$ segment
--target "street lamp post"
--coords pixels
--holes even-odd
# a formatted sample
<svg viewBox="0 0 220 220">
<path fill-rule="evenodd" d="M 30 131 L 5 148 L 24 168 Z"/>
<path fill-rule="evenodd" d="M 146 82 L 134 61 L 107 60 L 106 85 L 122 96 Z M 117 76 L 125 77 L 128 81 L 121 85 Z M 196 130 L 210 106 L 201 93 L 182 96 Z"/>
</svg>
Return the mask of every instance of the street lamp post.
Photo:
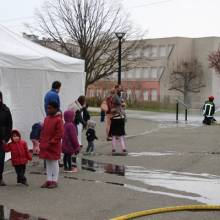
<svg viewBox="0 0 220 220">
<path fill-rule="evenodd" d="M 121 52 L 122 40 L 125 35 L 125 33 L 121 32 L 117 32 L 115 33 L 119 41 L 118 46 L 118 85 L 121 85 Z"/>
</svg>

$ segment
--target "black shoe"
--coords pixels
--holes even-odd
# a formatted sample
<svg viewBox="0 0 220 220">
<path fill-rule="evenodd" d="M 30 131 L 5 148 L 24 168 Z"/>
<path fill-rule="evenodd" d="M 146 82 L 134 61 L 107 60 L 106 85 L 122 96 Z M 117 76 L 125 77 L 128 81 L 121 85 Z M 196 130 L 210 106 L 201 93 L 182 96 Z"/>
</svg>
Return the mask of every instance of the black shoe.
<svg viewBox="0 0 220 220">
<path fill-rule="evenodd" d="M 5 182 L 2 180 L 0 180 L 0 186 L 6 186 Z"/>
<path fill-rule="evenodd" d="M 26 182 L 22 182 L 20 183 L 28 187 L 30 185 Z"/>
<path fill-rule="evenodd" d="M 125 149 L 123 149 L 123 153 L 127 153 L 127 150 Z"/>
<path fill-rule="evenodd" d="M 115 153 L 116 151 L 117 150 L 112 150 L 112 153 Z"/>
</svg>

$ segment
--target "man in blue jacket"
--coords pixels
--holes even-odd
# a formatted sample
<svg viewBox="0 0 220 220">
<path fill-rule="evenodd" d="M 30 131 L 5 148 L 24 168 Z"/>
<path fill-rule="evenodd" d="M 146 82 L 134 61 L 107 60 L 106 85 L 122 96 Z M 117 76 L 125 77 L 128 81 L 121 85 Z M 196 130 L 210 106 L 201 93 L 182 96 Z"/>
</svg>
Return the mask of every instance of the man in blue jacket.
<svg viewBox="0 0 220 220">
<path fill-rule="evenodd" d="M 58 93 L 60 92 L 61 84 L 62 83 L 58 81 L 54 81 L 52 84 L 52 89 L 48 92 L 47 93 L 45 96 L 44 101 L 44 107 L 46 115 L 48 115 L 47 110 L 48 104 L 51 102 L 56 102 L 58 104 L 59 108 L 60 111 L 60 101 Z"/>
</svg>

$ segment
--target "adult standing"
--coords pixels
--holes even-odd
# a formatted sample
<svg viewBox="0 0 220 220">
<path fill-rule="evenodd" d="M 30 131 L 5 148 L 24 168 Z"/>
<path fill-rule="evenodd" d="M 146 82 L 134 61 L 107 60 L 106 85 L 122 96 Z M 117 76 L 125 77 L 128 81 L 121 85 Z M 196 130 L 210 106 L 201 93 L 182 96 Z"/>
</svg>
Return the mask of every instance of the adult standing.
<svg viewBox="0 0 220 220">
<path fill-rule="evenodd" d="M 84 114 L 86 110 L 86 97 L 82 95 L 80 96 L 79 96 L 77 100 L 70 104 L 68 109 L 71 110 L 73 110 L 75 113 L 75 118 L 74 122 L 77 128 L 77 135 L 79 144 L 81 148 L 83 147 L 82 142 L 82 132 L 84 127 L 85 129 L 86 125 L 86 121 L 83 119 L 88 118 Z"/>
<path fill-rule="evenodd" d="M 58 81 L 55 81 L 52 83 L 52 87 L 50 91 L 49 90 L 45 96 L 44 101 L 44 107 L 46 115 L 48 115 L 47 108 L 48 110 L 48 105 L 50 102 L 54 102 L 58 104 L 59 110 L 60 112 L 60 101 L 59 94 L 61 87 L 62 83 Z"/>
<path fill-rule="evenodd" d="M 12 126 L 12 118 L 10 110 L 3 102 L 3 96 L 1 91 L 0 93 L 0 186 L 4 186 L 6 185 L 3 180 L 3 176 L 5 157 L 5 153 L 3 148 L 3 144 L 8 142 L 11 136 Z"/>
<path fill-rule="evenodd" d="M 112 102 L 113 102 L 113 108 L 119 113 L 123 112 L 122 111 L 122 105 L 123 101 L 121 95 L 122 89 L 120 85 L 116 85 L 115 88 L 115 94 L 114 94 Z"/>
<path fill-rule="evenodd" d="M 107 141 L 111 141 L 110 127 L 111 123 L 112 111 L 111 113 L 113 106 L 113 98 L 115 95 L 115 89 L 111 89 L 110 94 L 106 99 L 107 108 L 106 115 L 106 139 Z"/>
<path fill-rule="evenodd" d="M 206 101 L 203 107 L 203 114 L 204 118 L 203 123 L 209 125 L 211 125 L 213 121 L 216 121 L 214 117 L 215 111 L 214 97 L 212 96 L 211 95 L 208 99 L 208 101 Z"/>
</svg>

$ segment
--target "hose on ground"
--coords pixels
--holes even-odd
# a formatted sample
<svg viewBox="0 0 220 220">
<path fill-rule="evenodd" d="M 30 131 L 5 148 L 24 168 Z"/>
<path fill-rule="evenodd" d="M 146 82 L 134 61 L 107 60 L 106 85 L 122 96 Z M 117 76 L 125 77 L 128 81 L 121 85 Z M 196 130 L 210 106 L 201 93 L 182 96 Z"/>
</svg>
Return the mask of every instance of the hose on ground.
<svg viewBox="0 0 220 220">
<path fill-rule="evenodd" d="M 186 211 L 211 211 L 215 210 L 216 211 L 220 211 L 220 205 L 187 205 L 183 206 L 178 206 L 159 208 L 153 209 L 141 211 L 136 212 L 121 216 L 110 219 L 111 220 L 128 220 L 140 217 L 157 214 L 165 213 L 169 212 Z"/>
</svg>

